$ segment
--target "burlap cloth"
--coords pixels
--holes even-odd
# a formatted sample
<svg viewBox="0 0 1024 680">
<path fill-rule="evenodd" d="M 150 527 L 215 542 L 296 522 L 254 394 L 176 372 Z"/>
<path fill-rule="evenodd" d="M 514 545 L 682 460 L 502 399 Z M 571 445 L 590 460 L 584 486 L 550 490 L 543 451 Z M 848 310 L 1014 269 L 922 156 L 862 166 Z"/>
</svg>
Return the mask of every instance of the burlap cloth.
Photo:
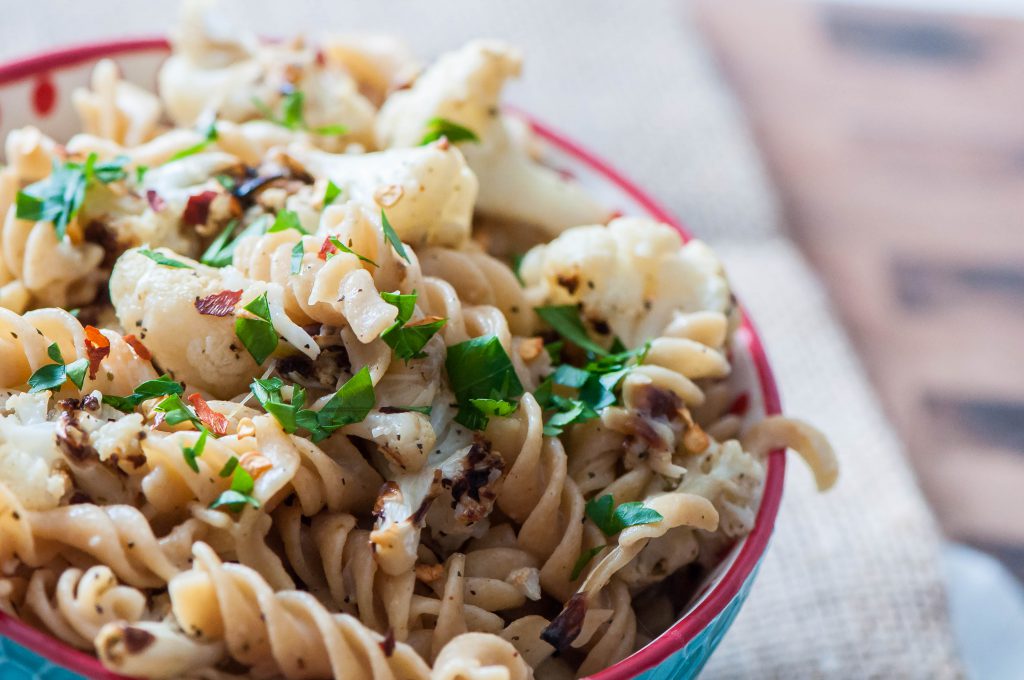
<svg viewBox="0 0 1024 680">
<path fill-rule="evenodd" d="M 781 387 L 786 412 L 812 421 L 829 434 L 842 459 L 841 483 L 824 497 L 814 493 L 809 475 L 794 460 L 772 545 L 750 599 L 703 675 L 707 678 L 948 678 L 961 676 L 951 636 L 938 562 L 938 533 L 897 442 L 819 283 L 791 242 L 783 236 L 776 206 L 755 150 L 735 104 L 691 26 L 686 5 L 667 0 L 624 3 L 611 0 L 483 2 L 476 0 L 298 2 L 294 0 L 239 0 L 227 4 L 240 19 L 267 35 L 325 29 L 386 31 L 404 35 L 420 55 L 431 56 L 474 36 L 501 37 L 523 46 L 528 57 L 524 83 L 512 87 L 509 98 L 593 148 L 650 191 L 724 256 L 736 288 L 762 332 Z M 37 0 L 31 3 L 6 3 L 0 29 L 0 54 L 5 58 L 57 45 L 103 37 L 163 33 L 174 18 L 174 3 L 64 0 Z"/>
</svg>

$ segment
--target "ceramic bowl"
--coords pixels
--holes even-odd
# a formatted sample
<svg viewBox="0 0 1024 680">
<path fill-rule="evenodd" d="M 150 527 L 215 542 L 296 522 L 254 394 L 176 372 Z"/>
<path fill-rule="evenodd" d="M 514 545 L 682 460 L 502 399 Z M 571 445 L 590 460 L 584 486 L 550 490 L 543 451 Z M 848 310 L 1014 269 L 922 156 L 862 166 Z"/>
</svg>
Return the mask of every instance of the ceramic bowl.
<svg viewBox="0 0 1024 680">
<path fill-rule="evenodd" d="M 718 568 L 706 578 L 689 602 L 679 602 L 680 619 L 650 643 L 622 661 L 590 677 L 596 680 L 624 680 L 632 678 L 676 680 L 695 677 L 718 645 L 748 595 L 768 544 L 782 494 L 785 465 L 784 452 L 776 451 L 769 456 L 764 494 L 752 533 L 734 545 Z M 80 129 L 70 96 L 75 87 L 85 86 L 95 62 L 108 56 L 116 61 L 125 77 L 136 84 L 155 88 L 157 70 L 169 51 L 165 40 L 156 38 L 104 42 L 67 48 L 0 65 L 0 136 L 23 125 L 34 125 L 63 142 Z M 686 239 L 690 236 L 682 225 L 628 179 L 583 147 L 525 113 L 513 111 L 531 124 L 543 143 L 545 162 L 576 178 L 608 205 L 626 214 L 650 216 L 675 227 Z M 105 669 L 95 658 L 0 612 L 0 678 L 36 678 L 48 680 L 121 677 Z M 745 314 L 733 352 L 733 377 L 737 395 L 732 411 L 751 420 L 780 412 L 778 393 L 762 345 Z"/>
</svg>

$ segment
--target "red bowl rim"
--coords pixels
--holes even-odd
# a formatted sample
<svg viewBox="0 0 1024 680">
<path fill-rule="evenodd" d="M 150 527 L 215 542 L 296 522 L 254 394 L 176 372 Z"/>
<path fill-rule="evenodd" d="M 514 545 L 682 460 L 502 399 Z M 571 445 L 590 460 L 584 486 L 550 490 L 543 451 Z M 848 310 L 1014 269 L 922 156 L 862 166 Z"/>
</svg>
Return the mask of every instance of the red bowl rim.
<svg viewBox="0 0 1024 680">
<path fill-rule="evenodd" d="M 767 547 L 782 497 L 785 468 L 785 453 L 779 449 L 769 454 L 764 491 L 753 529 L 743 542 L 738 553 L 724 575 L 696 607 L 649 644 L 612 666 L 587 677 L 591 680 L 628 680 L 652 668 L 682 649 L 712 622 L 737 595 L 758 564 Z M 169 46 L 167 39 L 147 37 L 94 42 L 46 52 L 0 64 L 0 85 L 40 75 L 50 71 L 119 54 L 150 51 L 166 51 Z M 672 226 L 687 239 L 693 238 L 690 232 L 660 204 L 608 163 L 527 113 L 513 109 L 515 113 L 526 119 L 537 134 L 562 152 L 577 159 L 626 193 L 652 217 Z M 68 646 L 58 639 L 0 612 L 0 634 L 40 654 L 51 661 L 88 677 L 107 680 L 127 680 L 126 677 L 109 671 L 93 656 Z M 759 378 L 766 414 L 771 415 L 782 412 L 777 386 L 762 343 L 748 315 L 743 310 L 741 327 L 745 332 L 748 348 Z"/>
</svg>

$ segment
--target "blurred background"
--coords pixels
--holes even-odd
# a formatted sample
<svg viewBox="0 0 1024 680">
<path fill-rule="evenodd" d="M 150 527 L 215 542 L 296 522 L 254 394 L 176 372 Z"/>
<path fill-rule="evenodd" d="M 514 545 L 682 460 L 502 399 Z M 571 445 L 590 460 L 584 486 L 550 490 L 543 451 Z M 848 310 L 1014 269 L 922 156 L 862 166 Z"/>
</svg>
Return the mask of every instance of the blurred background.
<svg viewBox="0 0 1024 680">
<path fill-rule="evenodd" d="M 1024 116 L 1024 1 L 926 0 L 806 3 L 704 0 L 695 7 L 700 27 L 745 111 L 782 204 L 787 228 L 823 278 L 947 535 L 992 553 L 1024 580 Z"/>
<path fill-rule="evenodd" d="M 815 422 L 831 436 L 844 464 L 840 485 L 826 497 L 813 494 L 806 473 L 793 464 L 773 546 L 749 601 L 707 671 L 708 677 L 939 677 L 1024 678 L 1024 459 L 1024 0 L 581 0 L 522 0 L 484 3 L 473 0 L 304 1 L 228 0 L 223 4 L 232 20 L 265 35 L 369 31 L 399 34 L 426 60 L 479 35 L 502 38 L 525 48 L 526 70 L 506 98 L 608 158 L 723 254 L 739 293 L 764 335 L 788 412 Z M 106 0 L 3 0 L 0 59 L 6 60 L 54 47 L 106 38 L 166 34 L 177 16 L 177 3 Z M 961 545 L 973 546 L 1000 561 L 987 561 Z"/>
</svg>

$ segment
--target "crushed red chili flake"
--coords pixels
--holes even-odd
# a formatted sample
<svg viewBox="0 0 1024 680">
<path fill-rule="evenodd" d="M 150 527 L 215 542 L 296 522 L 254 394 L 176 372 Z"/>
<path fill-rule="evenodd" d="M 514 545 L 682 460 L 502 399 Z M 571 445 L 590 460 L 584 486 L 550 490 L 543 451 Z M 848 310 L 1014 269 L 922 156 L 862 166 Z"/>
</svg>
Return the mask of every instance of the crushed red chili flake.
<svg viewBox="0 0 1024 680">
<path fill-rule="evenodd" d="M 200 314 L 221 317 L 229 316 L 234 313 L 235 307 L 240 300 L 243 292 L 241 289 L 236 291 L 226 290 L 201 298 L 196 299 L 194 305 Z"/>
<path fill-rule="evenodd" d="M 338 253 L 338 249 L 331 240 L 331 236 L 325 237 L 325 239 L 319 251 L 318 256 L 319 259 L 326 261 L 328 254 L 334 254 Z"/>
<path fill-rule="evenodd" d="M 210 206 L 212 202 L 218 195 L 216 191 L 208 190 L 189 197 L 183 215 L 183 219 L 185 223 L 194 226 L 206 224 L 209 216 Z"/>
<path fill-rule="evenodd" d="M 155 190 L 149 189 L 146 193 L 146 197 L 150 207 L 153 211 L 158 212 L 162 211 L 166 207 L 166 203 Z"/>
<path fill-rule="evenodd" d="M 194 393 L 186 399 L 194 408 L 198 417 L 210 430 L 214 434 L 218 436 L 224 435 L 228 432 L 229 421 L 225 416 L 213 410 L 199 393 Z"/>
<path fill-rule="evenodd" d="M 101 361 L 110 354 L 110 342 L 96 327 L 87 324 L 84 329 L 85 333 L 85 343 L 86 355 L 89 361 L 89 376 L 90 380 L 95 380 Z"/>
<path fill-rule="evenodd" d="M 152 355 L 148 349 L 134 334 L 128 334 L 123 338 L 128 345 L 131 346 L 137 356 L 142 359 L 147 361 L 152 359 Z"/>
<path fill-rule="evenodd" d="M 732 415 L 743 416 L 747 413 L 749 406 L 749 393 L 744 392 L 739 395 L 736 398 L 729 407 L 727 412 Z"/>
</svg>

